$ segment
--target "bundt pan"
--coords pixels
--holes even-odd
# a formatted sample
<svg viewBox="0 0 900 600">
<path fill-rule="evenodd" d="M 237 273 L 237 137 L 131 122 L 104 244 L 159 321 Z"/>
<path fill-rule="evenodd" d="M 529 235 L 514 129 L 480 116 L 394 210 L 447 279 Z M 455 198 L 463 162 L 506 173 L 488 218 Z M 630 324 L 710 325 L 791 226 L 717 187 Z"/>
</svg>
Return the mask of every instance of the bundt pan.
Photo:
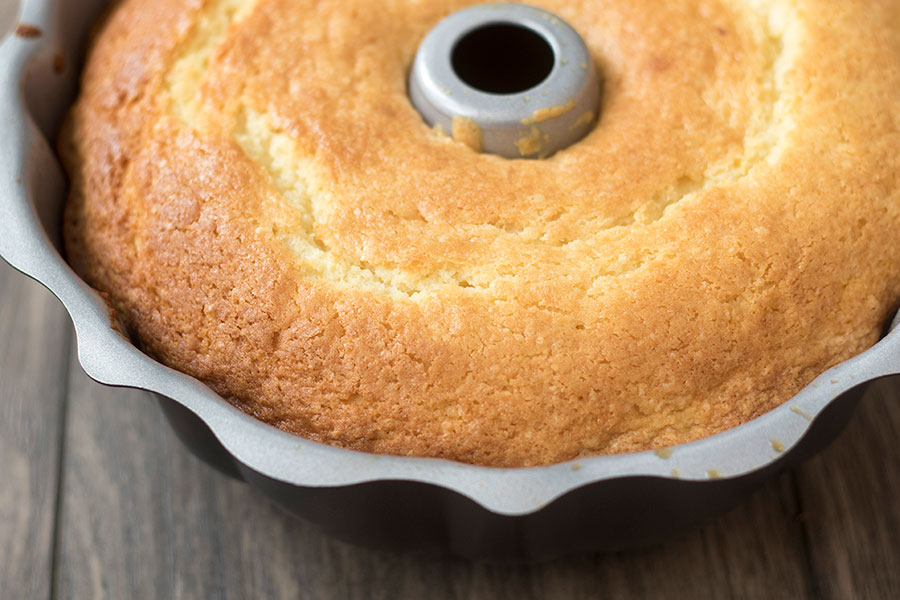
<svg viewBox="0 0 900 600">
<path fill-rule="evenodd" d="M 669 450 L 589 458 L 545 467 L 512 469 L 478 467 L 444 460 L 371 455 L 327 446 L 297 438 L 243 414 L 198 381 L 153 361 L 111 327 L 109 310 L 99 295 L 76 276 L 61 256 L 60 223 L 67 182 L 52 148 L 57 128 L 74 95 L 82 50 L 91 25 L 106 3 L 100 0 L 24 0 L 18 10 L 19 32 L 4 39 L 0 51 L 0 254 L 14 267 L 43 284 L 65 304 L 75 326 L 80 363 L 89 376 L 103 384 L 147 390 L 158 401 L 178 435 L 193 452 L 221 470 L 256 487 L 287 510 L 346 540 L 377 547 L 496 561 L 527 561 L 652 543 L 685 530 L 732 507 L 763 481 L 823 448 L 845 425 L 866 383 L 900 373 L 900 332 L 893 331 L 864 353 L 829 370 L 780 407 L 735 429 Z"/>
</svg>

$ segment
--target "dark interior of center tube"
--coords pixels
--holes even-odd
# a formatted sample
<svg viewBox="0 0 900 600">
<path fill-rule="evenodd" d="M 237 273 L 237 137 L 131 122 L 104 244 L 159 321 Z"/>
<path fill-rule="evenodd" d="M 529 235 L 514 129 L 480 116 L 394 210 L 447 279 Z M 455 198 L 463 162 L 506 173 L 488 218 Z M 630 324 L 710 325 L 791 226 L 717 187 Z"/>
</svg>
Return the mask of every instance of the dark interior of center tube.
<svg viewBox="0 0 900 600">
<path fill-rule="evenodd" d="M 452 51 L 451 62 L 456 75 L 469 86 L 484 92 L 496 94 L 510 94 L 521 93 L 538 85 L 551 73 L 555 60 L 553 49 L 541 35 L 529 28 L 515 24 L 499 22 L 485 25 L 469 32 L 458 41 Z"/>
</svg>

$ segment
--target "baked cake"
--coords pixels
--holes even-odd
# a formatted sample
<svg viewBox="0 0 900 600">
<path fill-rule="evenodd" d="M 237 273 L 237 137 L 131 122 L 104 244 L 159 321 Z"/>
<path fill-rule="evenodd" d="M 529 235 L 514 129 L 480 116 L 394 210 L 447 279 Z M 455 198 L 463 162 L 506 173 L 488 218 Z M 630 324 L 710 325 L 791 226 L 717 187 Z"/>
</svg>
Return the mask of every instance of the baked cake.
<svg viewBox="0 0 900 600">
<path fill-rule="evenodd" d="M 473 2 L 446 0 L 124 0 L 100 24 L 84 70 L 82 90 L 59 144 L 73 183 L 63 225 L 68 258 L 79 275 L 104 294 L 140 347 L 159 361 L 198 378 L 250 415 L 306 438 L 368 452 L 437 457 L 491 466 L 536 466 L 589 455 L 660 448 L 707 436 L 745 422 L 784 402 L 824 370 L 875 343 L 900 299 L 900 0 L 533 0 L 571 23 L 587 42 L 604 82 L 601 117 L 587 138 L 545 160 L 512 160 L 478 152 L 427 126 L 408 100 L 405 82 L 419 42 L 440 19 Z"/>
</svg>

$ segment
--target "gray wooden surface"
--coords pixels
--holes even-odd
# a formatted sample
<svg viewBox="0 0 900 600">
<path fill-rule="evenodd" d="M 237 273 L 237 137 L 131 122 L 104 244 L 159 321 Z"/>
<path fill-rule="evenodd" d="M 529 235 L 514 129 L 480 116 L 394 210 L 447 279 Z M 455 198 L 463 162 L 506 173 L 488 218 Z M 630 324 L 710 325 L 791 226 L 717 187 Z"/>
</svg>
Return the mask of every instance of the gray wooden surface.
<svg viewBox="0 0 900 600">
<path fill-rule="evenodd" d="M 321 535 L 314 528 L 286 516 L 254 491 L 213 471 L 188 454 L 169 430 L 153 402 L 139 392 L 103 388 L 87 379 L 73 358 L 71 328 L 61 307 L 41 288 L 0 263 L 0 598 L 586 598 L 900 598 L 900 391 L 886 383 L 873 388 L 843 435 L 822 455 L 768 483 L 742 507 L 688 535 L 654 548 L 565 560 L 529 567 L 486 566 L 451 560 L 430 560 L 357 548 Z"/>
</svg>

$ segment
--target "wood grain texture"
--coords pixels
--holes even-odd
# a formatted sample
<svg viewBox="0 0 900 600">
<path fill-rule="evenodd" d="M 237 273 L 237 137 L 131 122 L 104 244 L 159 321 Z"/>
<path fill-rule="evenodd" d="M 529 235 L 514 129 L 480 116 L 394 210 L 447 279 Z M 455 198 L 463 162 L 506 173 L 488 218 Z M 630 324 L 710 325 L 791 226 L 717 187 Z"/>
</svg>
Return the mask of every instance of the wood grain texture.
<svg viewBox="0 0 900 600">
<path fill-rule="evenodd" d="M 70 329 L 64 310 L 48 292 L 0 261 L 0 474 L 0 598 L 42 598 L 50 595 L 54 527 L 63 409 Z"/>
<path fill-rule="evenodd" d="M 900 598 L 900 391 L 900 381 L 884 381 L 872 386 L 848 429 L 837 442 L 797 470 L 804 521 L 809 537 L 809 547 L 815 576 L 823 597 L 837 599 Z"/>
<path fill-rule="evenodd" d="M 57 567 L 54 586 L 59 598 L 138 598 L 171 597 L 171 575 L 174 570 L 173 516 L 181 509 L 170 505 L 167 490 L 166 442 L 152 404 L 146 394 L 103 387 L 90 381 L 77 365 L 73 356 L 67 426 L 67 441 L 62 482 L 63 496 L 60 513 Z"/>
</svg>

